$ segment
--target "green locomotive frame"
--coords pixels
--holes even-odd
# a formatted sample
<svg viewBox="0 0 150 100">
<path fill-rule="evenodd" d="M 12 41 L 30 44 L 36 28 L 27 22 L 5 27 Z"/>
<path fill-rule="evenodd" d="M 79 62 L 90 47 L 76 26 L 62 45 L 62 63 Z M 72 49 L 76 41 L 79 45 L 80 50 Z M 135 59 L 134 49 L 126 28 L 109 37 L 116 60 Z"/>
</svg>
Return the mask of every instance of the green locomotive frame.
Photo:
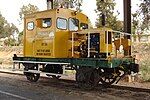
<svg viewBox="0 0 150 100">
<path fill-rule="evenodd" d="M 65 65 L 63 64 L 70 65 L 81 66 L 85 66 L 95 68 L 101 67 L 102 68 L 115 68 L 119 66 L 123 63 L 129 65 L 127 64 L 131 64 L 135 63 L 133 58 L 125 58 L 119 59 L 115 58 L 117 59 L 112 59 L 112 61 L 107 60 L 103 58 L 93 58 L 95 59 L 91 58 L 41 58 L 25 57 L 13 57 L 13 61 L 15 62 L 22 63 L 34 63 L 41 64 L 45 63 L 50 64 L 60 64 Z"/>
</svg>

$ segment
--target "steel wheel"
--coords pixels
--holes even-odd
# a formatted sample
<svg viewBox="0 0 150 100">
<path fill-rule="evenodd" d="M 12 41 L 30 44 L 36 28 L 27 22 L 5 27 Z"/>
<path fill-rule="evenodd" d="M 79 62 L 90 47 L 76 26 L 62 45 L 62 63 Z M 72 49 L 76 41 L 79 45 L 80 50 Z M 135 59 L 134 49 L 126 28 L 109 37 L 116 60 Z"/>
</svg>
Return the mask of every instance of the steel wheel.
<svg viewBox="0 0 150 100">
<path fill-rule="evenodd" d="M 40 76 L 40 74 L 31 73 L 27 73 L 29 74 L 26 74 L 27 80 L 29 80 L 31 82 L 37 82 Z"/>
<path fill-rule="evenodd" d="M 97 81 L 99 76 L 98 75 L 94 69 L 90 68 L 81 68 L 77 70 L 76 75 L 76 80 L 78 84 L 78 85 L 81 89 L 90 90 L 94 88 L 98 83 L 98 81 Z"/>
</svg>

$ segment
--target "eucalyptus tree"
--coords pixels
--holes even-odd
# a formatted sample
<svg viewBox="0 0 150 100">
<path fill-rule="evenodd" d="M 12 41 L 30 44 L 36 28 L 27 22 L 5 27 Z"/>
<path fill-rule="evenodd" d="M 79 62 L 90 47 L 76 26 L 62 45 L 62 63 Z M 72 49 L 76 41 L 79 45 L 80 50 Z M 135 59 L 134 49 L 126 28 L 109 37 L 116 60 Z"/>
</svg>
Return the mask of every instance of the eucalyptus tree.
<svg viewBox="0 0 150 100">
<path fill-rule="evenodd" d="M 54 8 L 64 7 L 65 8 L 74 8 L 78 11 L 82 11 L 81 8 L 83 1 L 84 0 L 54 0 Z"/>
<path fill-rule="evenodd" d="M 98 15 L 97 21 L 96 22 L 96 26 L 98 27 L 102 27 L 104 23 L 103 21 L 104 17 L 103 15 L 105 15 L 105 26 L 108 27 L 113 28 L 111 29 L 122 31 L 123 29 L 123 21 L 119 21 L 117 18 L 117 17 L 119 14 L 118 10 L 116 15 L 114 12 L 115 8 L 115 6 L 116 4 L 114 0 L 96 0 L 96 3 L 97 7 L 96 12 Z"/>
<path fill-rule="evenodd" d="M 19 15 L 21 20 L 23 19 L 25 15 L 34 13 L 35 12 L 39 11 L 39 8 L 37 6 L 30 4 L 26 5 L 23 5 L 20 9 Z"/>
<path fill-rule="evenodd" d="M 141 0 L 141 4 L 140 2 L 138 13 L 139 11 L 139 15 L 142 19 L 141 22 L 142 20 L 141 26 L 141 30 L 150 30 L 150 0 Z"/>
</svg>

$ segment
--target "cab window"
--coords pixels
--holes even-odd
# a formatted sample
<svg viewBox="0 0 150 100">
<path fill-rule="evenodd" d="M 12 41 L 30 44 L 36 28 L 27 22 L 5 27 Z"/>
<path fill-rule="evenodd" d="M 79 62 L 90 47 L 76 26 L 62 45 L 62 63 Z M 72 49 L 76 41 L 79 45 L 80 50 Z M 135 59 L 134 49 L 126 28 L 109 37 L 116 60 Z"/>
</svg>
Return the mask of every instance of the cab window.
<svg viewBox="0 0 150 100">
<path fill-rule="evenodd" d="M 51 18 L 44 18 L 46 19 L 42 19 L 42 27 L 45 28 L 49 28 L 52 24 Z"/>
<path fill-rule="evenodd" d="M 77 31 L 79 27 L 79 20 L 75 18 L 69 18 L 69 30 L 72 31 Z"/>
<path fill-rule="evenodd" d="M 57 28 L 65 30 L 67 29 L 67 20 L 63 18 L 57 18 Z"/>
<path fill-rule="evenodd" d="M 52 23 L 52 19 L 50 18 L 41 18 L 36 20 L 37 22 L 37 27 L 42 28 L 47 28 L 51 27 Z"/>
<path fill-rule="evenodd" d="M 28 22 L 27 25 L 27 30 L 33 30 L 34 28 L 34 22 L 32 21 L 33 22 Z"/>
<path fill-rule="evenodd" d="M 88 29 L 88 24 L 84 23 L 80 23 L 80 29 Z"/>
</svg>

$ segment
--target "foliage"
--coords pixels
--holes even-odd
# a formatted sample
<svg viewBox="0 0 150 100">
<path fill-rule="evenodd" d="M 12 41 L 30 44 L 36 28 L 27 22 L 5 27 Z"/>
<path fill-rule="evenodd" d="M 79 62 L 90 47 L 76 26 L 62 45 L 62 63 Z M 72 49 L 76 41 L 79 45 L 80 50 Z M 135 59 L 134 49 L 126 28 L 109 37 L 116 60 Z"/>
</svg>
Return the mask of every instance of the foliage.
<svg viewBox="0 0 150 100">
<path fill-rule="evenodd" d="M 3 35 L 4 27 L 4 26 L 6 22 L 5 18 L 1 15 L 1 12 L 0 15 L 0 37 L 3 37 L 4 33 Z"/>
<path fill-rule="evenodd" d="M 5 46 L 15 46 L 16 44 L 16 40 L 12 38 L 8 38 L 8 39 L 4 41 Z"/>
<path fill-rule="evenodd" d="M 136 34 L 138 38 L 138 41 L 140 41 L 141 34 L 142 34 L 148 30 L 150 30 L 150 0 L 141 0 L 141 2 L 139 6 L 139 8 L 136 12 L 132 14 L 132 34 Z"/>
<path fill-rule="evenodd" d="M 150 0 L 141 0 L 141 3 L 139 4 L 139 8 L 133 15 L 132 13 L 133 21 L 132 25 L 133 33 L 136 31 L 138 31 L 136 32 L 137 34 L 139 30 L 140 32 L 141 30 L 140 34 L 141 33 L 143 32 L 141 31 L 148 30 L 150 29 Z"/>
<path fill-rule="evenodd" d="M 23 32 L 24 31 L 20 32 L 18 38 L 19 36 L 18 43 L 18 44 L 23 45 Z"/>
<path fill-rule="evenodd" d="M 123 22 L 118 20 L 117 17 L 119 14 L 119 12 L 116 16 L 114 13 L 114 8 L 116 4 L 114 1 L 115 0 L 96 0 L 96 3 L 97 7 L 96 12 L 98 15 L 99 16 L 97 20 L 96 25 L 98 27 L 102 27 L 102 23 L 101 25 L 102 21 L 102 17 L 101 19 L 102 14 L 104 14 L 106 19 L 105 18 L 106 22 L 106 25 L 104 26 L 112 28 L 114 30 L 122 31 L 123 29 Z"/>
<path fill-rule="evenodd" d="M 149 81 L 150 83 L 150 63 L 149 59 L 144 59 L 142 63 L 140 64 L 141 68 L 140 66 L 141 76 L 144 81 Z M 147 57 L 146 56 L 146 58 L 147 58 Z"/>
<path fill-rule="evenodd" d="M 139 8 L 139 15 L 143 15 L 141 16 L 142 18 L 141 30 L 148 29 L 150 29 L 150 0 L 140 0 L 142 1 L 140 5 L 139 6 L 140 10 Z"/>
<path fill-rule="evenodd" d="M 142 44 L 140 45 L 141 49 L 140 48 L 141 53 L 140 56 L 141 54 L 141 59 L 139 63 L 140 65 L 141 78 L 145 81 L 149 81 L 150 83 L 150 59 L 149 61 L 150 56 L 149 51 L 150 53 L 150 44 L 146 43 L 147 44 Z"/>
<path fill-rule="evenodd" d="M 74 3 L 74 7 L 75 7 L 77 11 L 81 12 L 82 11 L 80 7 L 82 6 L 83 0 L 72 0 Z"/>
<path fill-rule="evenodd" d="M 30 4 L 26 5 L 28 6 L 23 5 L 21 9 L 20 7 L 20 11 L 19 14 L 21 21 L 23 19 L 25 15 L 34 13 L 35 12 L 39 11 L 39 8 L 37 6 Z"/>
<path fill-rule="evenodd" d="M 20 9 L 19 15 L 20 17 L 21 22 L 22 21 L 25 15 L 34 13 L 40 10 L 39 9 L 37 6 L 30 4 L 26 5 L 23 5 Z M 23 42 L 23 32 L 20 32 L 18 38 L 19 36 L 18 40 L 19 44 L 22 44 Z"/>
<path fill-rule="evenodd" d="M 54 0 L 54 8 L 64 7 L 65 8 L 76 8 L 76 10 L 81 12 L 81 9 L 80 8 L 82 5 L 83 0 Z"/>
<path fill-rule="evenodd" d="M 0 14 L 0 38 L 10 37 L 12 34 L 13 36 L 13 34 L 15 31 L 18 32 L 18 28 L 12 23 L 11 24 L 6 21 L 4 17 L 3 17 L 1 13 Z"/>
<path fill-rule="evenodd" d="M 135 34 L 137 29 L 138 29 L 139 23 L 138 12 L 134 13 L 132 15 L 132 34 Z"/>
<path fill-rule="evenodd" d="M 133 51 L 137 51 L 137 58 L 135 59 L 137 59 L 140 66 L 140 77 L 141 77 L 143 81 L 149 81 L 150 83 L 150 62 L 149 57 L 150 59 L 150 52 L 149 54 L 150 50 L 150 44 L 148 43 L 141 43 L 137 44 L 133 44 L 132 48 L 133 46 Z"/>
</svg>

